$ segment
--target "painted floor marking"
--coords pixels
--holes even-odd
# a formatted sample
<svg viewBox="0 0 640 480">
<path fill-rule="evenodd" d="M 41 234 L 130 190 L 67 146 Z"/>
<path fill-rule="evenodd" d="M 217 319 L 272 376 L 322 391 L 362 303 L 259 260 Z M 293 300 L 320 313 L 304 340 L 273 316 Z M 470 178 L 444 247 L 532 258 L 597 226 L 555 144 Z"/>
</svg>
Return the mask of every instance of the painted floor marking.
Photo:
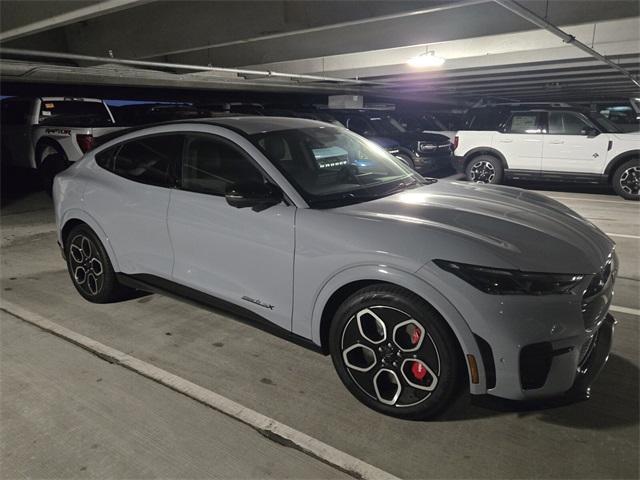
<svg viewBox="0 0 640 480">
<path fill-rule="evenodd" d="M 18 305 L 3 300 L 0 309 L 10 314 L 87 350 L 110 362 L 122 366 L 229 416 L 253 428 L 266 437 L 280 443 L 294 448 L 355 477 L 370 480 L 386 479 L 391 480 L 400 480 L 391 474 L 290 427 L 205 388 L 155 366 L 68 329 Z"/>
<path fill-rule="evenodd" d="M 637 309 L 613 305 L 611 306 L 610 307 L 610 311 L 638 316 L 640 316 L 640 309 Z"/>
<path fill-rule="evenodd" d="M 622 234 L 605 232 L 605 234 L 609 236 L 625 238 L 640 239 L 640 236 L 636 235 Z"/>
</svg>

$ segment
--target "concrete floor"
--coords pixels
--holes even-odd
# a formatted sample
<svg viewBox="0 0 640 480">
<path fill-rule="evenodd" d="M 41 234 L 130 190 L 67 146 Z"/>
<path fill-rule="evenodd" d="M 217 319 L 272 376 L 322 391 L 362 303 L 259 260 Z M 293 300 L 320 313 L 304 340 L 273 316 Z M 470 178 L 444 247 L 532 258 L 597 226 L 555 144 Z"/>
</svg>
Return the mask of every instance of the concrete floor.
<svg viewBox="0 0 640 480">
<path fill-rule="evenodd" d="M 527 410 L 501 402 L 462 396 L 443 418 L 430 422 L 408 422 L 381 416 L 361 406 L 342 386 L 329 359 L 244 324 L 225 313 L 200 309 L 165 297 L 151 295 L 113 305 L 93 305 L 83 300 L 74 290 L 57 249 L 49 200 L 38 192 L 6 204 L 2 210 L 1 296 L 68 328 L 155 365 L 275 419 L 399 477 L 416 478 L 638 478 L 639 317 L 633 313 L 615 313 L 618 323 L 610 362 L 594 386 L 592 400 L 571 405 Z M 341 474 L 326 466 L 273 443 L 244 426 L 148 380 L 98 359 L 81 350 L 4 314 L 2 321 L 2 434 L 0 441 L 3 477 L 212 477 L 297 477 L 334 478 Z M 622 263 L 614 304 L 621 307 L 640 309 L 640 205 L 605 193 L 557 192 L 550 193 L 614 236 Z"/>
</svg>

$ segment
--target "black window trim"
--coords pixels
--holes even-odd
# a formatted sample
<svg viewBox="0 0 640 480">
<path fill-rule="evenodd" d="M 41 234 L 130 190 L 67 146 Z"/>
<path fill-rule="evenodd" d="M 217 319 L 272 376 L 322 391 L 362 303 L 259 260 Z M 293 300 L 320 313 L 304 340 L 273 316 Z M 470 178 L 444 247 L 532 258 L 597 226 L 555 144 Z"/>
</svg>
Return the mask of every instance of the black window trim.
<svg viewBox="0 0 640 480">
<path fill-rule="evenodd" d="M 159 136 L 182 136 L 183 132 L 175 131 L 169 132 L 159 132 L 151 133 L 133 138 L 127 139 L 101 150 L 93 155 L 95 163 L 103 170 L 110 173 L 115 176 L 138 184 L 162 188 L 172 189 L 177 187 L 176 168 L 177 159 L 170 160 L 169 171 L 168 170 L 169 181 L 169 185 L 158 185 L 151 183 L 142 182 L 119 174 L 114 171 L 115 165 L 113 162 L 124 146 L 132 142 Z M 113 151 L 109 157 L 111 169 L 106 168 L 99 163 L 97 156 L 111 150 Z M 180 157 L 180 163 L 184 152 L 184 146 L 185 142 L 183 137 L 183 141 Z"/>
</svg>

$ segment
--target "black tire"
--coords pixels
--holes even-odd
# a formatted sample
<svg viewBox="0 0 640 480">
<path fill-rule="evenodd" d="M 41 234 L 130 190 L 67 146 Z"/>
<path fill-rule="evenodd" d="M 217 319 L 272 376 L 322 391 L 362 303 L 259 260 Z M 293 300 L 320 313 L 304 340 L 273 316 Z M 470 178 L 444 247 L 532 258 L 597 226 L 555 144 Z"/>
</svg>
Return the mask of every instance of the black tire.
<svg viewBox="0 0 640 480">
<path fill-rule="evenodd" d="M 435 416 L 450 404 L 463 379 L 460 350 L 456 339 L 442 317 L 421 298 L 401 288 L 387 284 L 379 284 L 358 290 L 343 302 L 335 314 L 329 331 L 329 347 L 333 362 L 339 377 L 350 392 L 365 405 L 374 410 L 391 416 L 408 419 L 425 419 Z"/>
<path fill-rule="evenodd" d="M 102 243 L 90 227 L 82 223 L 71 230 L 65 240 L 64 250 L 69 273 L 74 286 L 83 298 L 93 303 L 109 303 L 127 299 L 134 291 L 118 283 L 114 270 Z"/>
<path fill-rule="evenodd" d="M 408 166 L 412 169 L 415 170 L 415 165 L 413 161 L 409 155 L 404 153 L 397 153 L 399 154 L 395 154 L 395 156 L 405 163 Z"/>
<path fill-rule="evenodd" d="M 622 197 L 628 200 L 640 201 L 640 159 L 636 158 L 625 162 L 616 169 L 612 177 L 612 186 L 615 192 Z"/>
<path fill-rule="evenodd" d="M 470 160 L 465 169 L 465 174 L 468 180 L 475 183 L 496 184 L 502 183 L 504 171 L 501 161 L 497 158 L 491 155 L 478 155 Z"/>
<path fill-rule="evenodd" d="M 56 142 L 46 141 L 39 144 L 36 153 L 39 177 L 43 188 L 47 194 L 51 196 L 54 178 L 57 174 L 66 169 L 70 164 L 62 148 Z"/>
</svg>

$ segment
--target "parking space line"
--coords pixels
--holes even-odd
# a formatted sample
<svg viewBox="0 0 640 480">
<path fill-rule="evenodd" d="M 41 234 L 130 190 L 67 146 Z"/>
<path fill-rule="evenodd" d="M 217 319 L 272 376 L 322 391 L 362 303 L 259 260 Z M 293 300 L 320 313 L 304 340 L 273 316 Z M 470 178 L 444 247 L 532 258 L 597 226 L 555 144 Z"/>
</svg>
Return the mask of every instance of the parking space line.
<svg viewBox="0 0 640 480">
<path fill-rule="evenodd" d="M 606 235 L 616 237 L 627 238 L 640 239 L 640 236 L 636 235 L 632 235 L 624 234 L 613 233 L 605 232 Z"/>
<path fill-rule="evenodd" d="M 613 305 L 611 306 L 610 307 L 610 311 L 638 316 L 640 316 L 640 309 L 637 309 L 619 306 Z"/>
<path fill-rule="evenodd" d="M 94 354 L 107 361 L 124 367 L 231 417 L 253 428 L 262 435 L 276 442 L 296 449 L 357 478 L 399 480 L 395 476 L 273 419 L 243 406 L 236 402 L 169 372 L 68 329 L 20 306 L 3 299 L 0 309 L 22 320 L 72 343 Z"/>
<path fill-rule="evenodd" d="M 550 195 L 546 192 L 542 191 L 541 193 L 553 199 L 558 200 L 564 200 L 586 202 L 611 203 L 622 205 L 633 206 L 638 206 L 638 204 L 634 202 L 630 201 L 605 200 L 603 199 L 587 199 L 580 197 L 570 197 L 554 196 Z"/>
</svg>

